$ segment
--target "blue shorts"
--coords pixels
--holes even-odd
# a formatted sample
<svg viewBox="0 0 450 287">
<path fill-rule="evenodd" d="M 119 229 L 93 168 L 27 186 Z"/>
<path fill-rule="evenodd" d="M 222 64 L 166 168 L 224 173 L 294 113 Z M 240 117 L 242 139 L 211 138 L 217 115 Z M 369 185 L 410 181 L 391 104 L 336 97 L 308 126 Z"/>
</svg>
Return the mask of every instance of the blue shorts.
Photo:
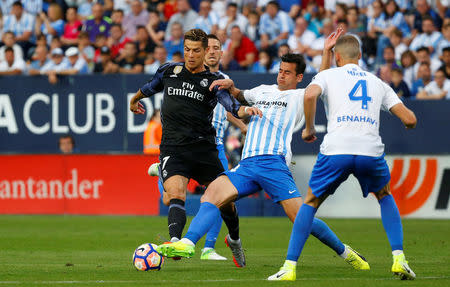
<svg viewBox="0 0 450 287">
<path fill-rule="evenodd" d="M 317 197 L 333 194 L 340 184 L 346 180 L 350 174 L 353 174 L 358 180 L 362 190 L 363 196 L 367 197 L 370 192 L 378 193 L 390 180 L 390 174 L 388 166 L 383 155 L 379 157 L 374 157 L 358 155 L 324 155 L 320 153 L 314 166 L 309 183 L 313 194 Z"/>
<path fill-rule="evenodd" d="M 220 160 L 222 164 L 224 169 L 227 170 L 228 170 L 228 162 L 225 151 L 225 148 L 223 144 L 218 144 L 217 147 L 219 160 Z"/>
<path fill-rule="evenodd" d="M 232 169 L 223 173 L 227 176 L 238 191 L 238 199 L 255 193 L 262 189 L 271 197 L 274 202 L 277 202 L 292 198 L 300 197 L 301 195 L 297 188 L 291 173 L 287 165 L 283 156 L 277 155 L 264 155 L 260 156 L 254 156 L 240 161 L 239 165 Z"/>
</svg>

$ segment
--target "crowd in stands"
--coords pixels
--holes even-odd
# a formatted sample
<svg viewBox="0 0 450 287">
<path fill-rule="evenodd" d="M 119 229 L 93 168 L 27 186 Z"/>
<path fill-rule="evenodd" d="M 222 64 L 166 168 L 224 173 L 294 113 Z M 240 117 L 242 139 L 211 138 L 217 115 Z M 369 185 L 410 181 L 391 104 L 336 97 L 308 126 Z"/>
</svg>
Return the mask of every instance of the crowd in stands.
<svg viewBox="0 0 450 287">
<path fill-rule="evenodd" d="M 291 52 L 303 54 L 307 61 L 307 72 L 316 73 L 320 67 L 321 55 L 325 39 L 340 25 L 344 31 L 357 37 L 362 47 L 361 67 L 378 75 L 381 79 L 390 84 L 400 97 L 422 99 L 450 99 L 450 0 L 282 0 L 276 1 L 258 0 L 23 0 L 1 0 L 0 32 L 2 43 L 0 49 L 0 75 L 47 75 L 50 83 L 57 83 L 59 75 L 101 73 L 154 74 L 159 66 L 168 61 L 183 61 L 183 32 L 193 28 L 202 28 L 205 32 L 217 34 L 223 45 L 222 71 L 244 70 L 255 73 L 277 73 L 282 55 Z"/>
</svg>

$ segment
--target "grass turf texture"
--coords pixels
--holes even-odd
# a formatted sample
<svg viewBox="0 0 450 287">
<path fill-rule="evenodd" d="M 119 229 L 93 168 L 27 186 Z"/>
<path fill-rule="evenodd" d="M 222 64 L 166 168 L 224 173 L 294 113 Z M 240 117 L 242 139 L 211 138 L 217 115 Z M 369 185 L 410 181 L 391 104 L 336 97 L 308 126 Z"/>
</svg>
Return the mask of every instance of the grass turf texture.
<svg viewBox="0 0 450 287">
<path fill-rule="evenodd" d="M 292 224 L 285 218 L 241 218 L 241 236 L 247 257 L 247 268 L 235 268 L 231 260 L 219 262 L 203 261 L 199 259 L 203 240 L 198 243 L 195 258 L 178 261 L 166 260 L 161 271 L 137 272 L 131 264 L 133 249 L 145 242 L 159 243 L 163 240 L 160 235 L 167 236 L 167 219 L 163 217 L 110 217 L 70 216 L 0 216 L 0 286 L 178 286 L 299 286 L 428 286 L 450 286 L 449 257 L 450 229 L 448 220 L 403 220 L 407 258 L 418 277 L 415 281 L 402 281 L 393 278 L 390 272 L 392 262 L 389 245 L 380 220 L 344 219 L 329 219 L 325 220 L 344 242 L 349 244 L 364 255 L 371 265 L 371 271 L 355 271 L 333 252 L 314 238 L 309 237 L 297 269 L 297 282 L 269 282 L 264 279 L 277 271 L 284 261 Z M 232 255 L 223 242 L 226 228 L 224 225 L 216 247 L 218 252 L 230 259 Z"/>
</svg>

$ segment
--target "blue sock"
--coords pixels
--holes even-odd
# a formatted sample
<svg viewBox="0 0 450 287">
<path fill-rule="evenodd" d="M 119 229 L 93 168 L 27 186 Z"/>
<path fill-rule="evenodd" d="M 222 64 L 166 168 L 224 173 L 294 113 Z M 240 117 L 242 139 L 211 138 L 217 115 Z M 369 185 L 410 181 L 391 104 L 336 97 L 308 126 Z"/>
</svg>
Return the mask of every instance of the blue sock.
<svg viewBox="0 0 450 287">
<path fill-rule="evenodd" d="M 323 243 L 335 251 L 338 255 L 342 254 L 345 250 L 345 246 L 344 245 L 336 235 L 328 226 L 326 223 L 321 220 L 317 218 L 314 218 L 312 226 L 311 235 L 312 235 L 318 239 Z"/>
<path fill-rule="evenodd" d="M 215 246 L 216 241 L 222 225 L 222 220 L 221 216 L 218 216 L 208 232 L 207 231 L 205 243 L 204 247 L 207 248 L 214 248 Z"/>
<path fill-rule="evenodd" d="M 313 207 L 303 203 L 295 219 L 290 239 L 289 244 L 286 260 L 298 261 L 298 259 L 301 253 L 305 243 L 311 232 L 314 216 L 317 210 L 317 209 Z"/>
<path fill-rule="evenodd" d="M 204 202 L 200 204 L 200 208 L 197 214 L 192 221 L 189 227 L 188 231 L 184 237 L 190 240 L 195 244 L 199 241 L 200 238 L 207 233 L 207 231 L 211 229 L 217 218 L 220 218 L 220 212 L 218 208 L 214 205 L 208 202 Z"/>
<path fill-rule="evenodd" d="M 392 195 L 388 195 L 383 197 L 379 202 L 380 205 L 382 222 L 390 244 L 392 250 L 403 250 L 403 233 L 401 220 L 399 212 L 396 204 L 394 199 Z"/>
</svg>

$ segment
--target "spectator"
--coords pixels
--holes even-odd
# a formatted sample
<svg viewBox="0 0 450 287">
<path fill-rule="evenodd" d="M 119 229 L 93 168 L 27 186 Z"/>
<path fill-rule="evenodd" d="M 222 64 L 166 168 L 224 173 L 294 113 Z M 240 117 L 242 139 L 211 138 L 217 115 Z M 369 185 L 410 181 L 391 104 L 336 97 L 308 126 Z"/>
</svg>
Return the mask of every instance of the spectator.
<svg viewBox="0 0 450 287">
<path fill-rule="evenodd" d="M 160 17 L 157 11 L 150 11 L 149 14 L 149 21 L 146 26 L 146 28 L 151 39 L 155 44 L 156 45 L 162 45 L 164 41 L 165 32 L 167 25 L 167 23 L 161 21 Z"/>
<path fill-rule="evenodd" d="M 95 3 L 92 8 L 92 19 L 89 19 L 84 22 L 82 30 L 88 32 L 91 43 L 94 43 L 97 35 L 101 34 L 107 37 L 110 29 L 111 22 L 109 18 L 103 16 L 103 7 L 100 3 Z"/>
<path fill-rule="evenodd" d="M 71 135 L 67 134 L 65 135 L 63 135 L 59 138 L 58 143 L 60 153 L 65 154 L 70 154 L 74 153 L 75 149 L 75 143 L 74 139 Z"/>
<path fill-rule="evenodd" d="M 161 143 L 162 133 L 162 127 L 160 115 L 160 109 L 155 109 L 151 118 L 144 133 L 143 144 L 143 150 L 144 154 L 153 155 L 159 155 L 159 147 Z"/>
<path fill-rule="evenodd" d="M 319 70 L 321 64 L 322 54 L 325 42 L 325 40 L 334 30 L 334 26 L 331 19 L 327 18 L 323 20 L 323 25 L 322 32 L 323 30 L 323 35 L 312 42 L 310 48 L 306 52 L 308 56 L 308 57 L 312 58 L 311 64 L 312 66 L 315 70 Z"/>
<path fill-rule="evenodd" d="M 238 8 L 236 3 L 230 2 L 227 6 L 225 16 L 221 17 L 219 21 L 219 29 L 225 31 L 227 36 L 231 34 L 231 28 L 236 25 L 240 27 L 241 31 L 244 31 L 247 25 L 248 25 L 248 21 L 247 18 L 240 13 L 238 12 Z"/>
<path fill-rule="evenodd" d="M 259 53 L 258 57 L 258 61 L 253 64 L 252 68 L 252 72 L 255 73 L 261 73 L 265 74 L 270 72 L 269 71 L 273 68 L 272 62 L 273 62 L 271 57 L 267 51 L 262 49 Z"/>
<path fill-rule="evenodd" d="M 80 19 L 84 21 L 88 19 L 92 15 L 93 11 L 94 0 L 84 0 L 78 7 L 77 14 L 79 15 Z"/>
<path fill-rule="evenodd" d="M 207 33 L 208 34 L 214 34 L 217 32 L 219 20 L 219 16 L 212 10 L 211 3 L 209 0 L 202 0 L 200 3 L 200 7 L 198 15 L 199 16 L 195 22 L 195 28 L 201 29 Z"/>
<path fill-rule="evenodd" d="M 417 63 L 416 62 L 414 69 L 416 75 L 420 64 L 422 63 L 426 63 L 430 65 L 431 70 L 433 74 L 441 67 L 441 62 L 435 58 L 431 58 L 429 50 L 427 47 L 422 47 L 418 49 L 416 53 Z"/>
<path fill-rule="evenodd" d="M 415 81 L 415 76 L 414 67 L 417 61 L 415 56 L 413 52 L 409 50 L 406 50 L 401 56 L 401 60 L 400 60 L 403 70 L 404 80 L 407 84 L 410 90 L 412 89 L 413 82 Z"/>
<path fill-rule="evenodd" d="M 384 35 L 388 37 L 390 33 L 391 33 L 393 29 L 399 29 L 402 33 L 404 38 L 410 38 L 411 34 L 410 28 L 406 21 L 395 0 L 388 0 L 385 6 L 385 20 L 387 24 L 387 28 L 384 32 Z"/>
<path fill-rule="evenodd" d="M 17 1 L 12 4 L 10 14 L 3 17 L 3 32 L 12 31 L 14 34 L 17 42 L 22 48 L 25 54 L 26 54 L 31 45 L 30 41 L 33 34 L 34 22 L 34 17 L 30 14 L 24 11 L 21 1 Z"/>
<path fill-rule="evenodd" d="M 259 41 L 260 37 L 259 26 L 259 16 L 256 11 L 252 10 L 249 14 L 248 19 L 248 25 L 245 27 L 244 34 L 258 47 L 260 43 Z"/>
<path fill-rule="evenodd" d="M 390 43 L 394 49 L 395 51 L 395 60 L 400 63 L 401 56 L 404 52 L 408 50 L 408 46 L 407 46 L 402 42 L 403 34 L 399 29 L 396 28 L 391 31 L 389 38 Z"/>
<path fill-rule="evenodd" d="M 42 10 L 43 12 L 43 0 L 22 0 L 23 7 L 26 12 L 34 16 L 35 18 Z M 15 1 L 13 0 L 11 0 L 7 2 L 10 2 L 11 4 Z M 2 5 L 4 5 L 3 2 Z"/>
<path fill-rule="evenodd" d="M 111 18 L 112 24 L 117 24 L 121 25 L 123 24 L 124 16 L 124 11 L 120 9 L 116 9 L 112 11 Z"/>
<path fill-rule="evenodd" d="M 410 45 L 410 50 L 417 51 L 421 47 L 426 47 L 430 50 L 430 54 L 434 54 L 435 51 L 439 42 L 442 38 L 442 34 L 440 32 L 436 31 L 434 25 L 433 21 L 431 17 L 423 17 L 422 24 L 422 31 L 424 32 L 416 36 L 413 40 Z"/>
<path fill-rule="evenodd" d="M 291 50 L 295 53 L 304 54 L 310 49 L 310 45 L 314 42 L 316 38 L 315 34 L 311 31 L 307 30 L 308 24 L 304 18 L 300 17 L 296 19 L 294 33 L 290 35 L 287 42 Z"/>
<path fill-rule="evenodd" d="M 125 36 L 132 40 L 136 40 L 136 34 L 137 26 L 144 26 L 148 23 L 149 19 L 149 14 L 142 4 L 140 0 L 132 0 L 131 5 L 131 12 L 124 17 L 123 22 L 123 27 L 125 32 Z"/>
<path fill-rule="evenodd" d="M 417 94 L 416 99 L 434 100 L 445 99 L 450 99 L 450 80 L 446 78 L 444 70 L 440 69 L 436 71 L 434 77 L 434 81 L 433 81 L 426 85 L 424 89 Z"/>
<path fill-rule="evenodd" d="M 99 34 L 98 36 L 97 34 L 96 40 L 94 45 L 95 49 L 94 58 L 94 63 L 96 63 L 100 61 L 100 50 L 103 46 L 107 46 L 107 39 L 104 34 Z"/>
<path fill-rule="evenodd" d="M 182 52 L 184 51 L 183 40 L 183 31 L 182 26 L 180 23 L 174 22 L 171 27 L 171 35 L 169 39 L 164 42 L 164 45 L 168 53 L 168 57 L 169 61 L 172 59 L 172 55 L 177 51 Z"/>
<path fill-rule="evenodd" d="M 441 66 L 441 70 L 442 69 L 445 71 L 447 78 L 450 78 L 450 46 L 443 49 L 443 53 L 441 59 L 442 57 L 443 65 Z"/>
<path fill-rule="evenodd" d="M 360 38 L 363 37 L 366 32 L 367 28 L 366 25 L 367 21 L 366 17 L 362 17 L 359 13 L 359 11 L 357 7 L 353 6 L 349 7 L 347 11 L 347 15 L 346 19 L 348 24 L 348 32 L 359 36 Z"/>
<path fill-rule="evenodd" d="M 158 68 L 162 65 L 167 62 L 167 52 L 164 46 L 158 45 L 160 46 L 155 47 L 154 54 L 153 53 L 154 61 L 154 62 L 150 64 L 146 64 L 144 69 L 145 73 L 150 74 L 155 74 Z"/>
<path fill-rule="evenodd" d="M 384 66 L 388 66 L 390 69 L 395 68 L 399 68 L 399 67 L 396 62 L 395 55 L 395 51 L 394 47 L 390 46 L 388 46 L 384 49 L 383 54 L 383 61 L 384 63 L 380 68 Z M 379 71 L 376 73 L 379 74 Z"/>
<path fill-rule="evenodd" d="M 422 22 L 424 18 L 431 17 L 435 27 L 437 27 L 439 31 L 440 30 L 442 25 L 442 20 L 440 16 L 433 10 L 432 10 L 427 1 L 428 0 L 417 0 L 416 3 L 414 13 L 414 23 L 413 28 L 417 31 L 421 33 L 423 32 L 422 27 L 423 29 L 423 25 Z"/>
<path fill-rule="evenodd" d="M 194 28 L 195 22 L 198 16 L 198 14 L 193 10 L 192 10 L 188 0 L 177 0 L 177 4 L 178 12 L 173 15 L 170 19 L 165 32 L 165 39 L 167 40 L 171 37 L 172 25 L 177 22 L 177 23 L 181 24 L 184 33 L 189 30 Z"/>
<path fill-rule="evenodd" d="M 368 59 L 368 63 L 371 64 L 374 60 L 377 55 L 378 38 L 383 32 L 387 28 L 387 24 L 383 15 L 383 8 L 384 10 L 383 3 L 379 0 L 375 0 L 372 4 L 373 13 L 371 17 L 368 18 L 367 30 L 367 34 L 363 41 L 364 44 L 363 47 L 364 58 Z M 381 60 L 381 50 L 378 56 L 378 60 Z"/>
<path fill-rule="evenodd" d="M 2 61 L 0 61 L 0 76 L 7 75 L 17 75 L 22 74 L 25 69 L 25 64 L 24 60 L 18 57 L 15 57 L 14 53 L 14 49 L 11 47 L 7 47 L 4 52 L 5 59 Z"/>
<path fill-rule="evenodd" d="M 443 25 L 442 30 L 442 36 L 443 36 L 438 44 L 437 49 L 437 53 L 438 57 L 441 57 L 444 49 L 448 47 L 450 47 L 450 18 L 446 18 Z"/>
<path fill-rule="evenodd" d="M 144 61 L 147 57 L 147 55 L 152 54 L 155 48 L 155 43 L 150 40 L 149 35 L 145 26 L 138 26 L 137 29 L 136 39 L 137 51 L 138 58 Z"/>
<path fill-rule="evenodd" d="M 54 36 L 51 41 L 50 44 L 50 50 L 52 50 L 56 48 L 62 48 L 62 44 L 61 40 L 58 36 Z M 44 36 L 43 34 L 40 36 Z"/>
<path fill-rule="evenodd" d="M 118 24 L 113 24 L 110 28 L 110 37 L 108 37 L 107 44 L 110 47 L 111 51 L 111 55 L 113 59 L 117 59 L 120 60 L 124 57 L 122 54 L 122 52 L 126 44 L 126 43 L 131 42 L 131 39 L 126 36 L 122 28 L 123 27 Z"/>
<path fill-rule="evenodd" d="M 412 95 L 416 97 L 419 92 L 422 92 L 423 88 L 428 85 L 431 81 L 431 71 L 429 63 L 424 62 L 420 63 L 419 64 L 417 75 L 417 79 L 413 84 L 413 86 L 411 90 Z"/>
<path fill-rule="evenodd" d="M 32 57 L 32 60 L 27 69 L 29 75 L 40 75 L 41 73 L 41 69 L 51 61 L 48 58 L 48 50 L 46 46 L 37 46 Z"/>
<path fill-rule="evenodd" d="M 68 46 L 73 45 L 77 45 L 78 43 L 78 36 L 80 32 L 82 26 L 82 22 L 78 19 L 78 16 L 76 8 L 70 6 L 66 12 L 66 21 L 67 21 L 64 26 L 64 32 L 61 38 L 61 40 L 63 44 Z"/>
<path fill-rule="evenodd" d="M 46 35 L 48 45 L 51 41 L 54 36 L 62 37 L 64 30 L 64 26 L 63 13 L 61 8 L 58 4 L 54 3 L 49 6 L 48 12 L 48 16 L 43 12 L 40 13 L 38 17 L 36 17 L 36 21 L 35 30 L 36 35 L 42 34 Z"/>
<path fill-rule="evenodd" d="M 24 59 L 22 48 L 17 44 L 16 45 L 16 40 L 13 32 L 9 31 L 3 34 L 3 42 L 4 46 L 0 47 L 0 61 L 4 61 L 5 59 L 4 53 L 6 48 L 10 47 L 13 48 L 14 52 L 14 56 L 18 58 Z"/>
<path fill-rule="evenodd" d="M 89 38 L 89 35 L 85 32 L 81 32 L 78 36 L 78 50 L 80 54 L 81 57 L 85 60 L 88 65 L 89 69 L 89 71 L 92 71 L 94 63 L 95 54 L 95 50 L 93 46 L 92 48 Z"/>
<path fill-rule="evenodd" d="M 253 42 L 247 37 L 243 35 L 238 25 L 232 27 L 230 39 L 226 42 L 225 47 L 225 51 L 223 55 L 222 62 L 224 69 L 231 70 L 245 70 L 250 68 L 257 59 L 258 55 L 258 51 Z"/>
<path fill-rule="evenodd" d="M 144 64 L 142 60 L 138 59 L 137 54 L 136 56 L 137 49 L 136 51 L 136 46 L 133 42 L 129 42 L 127 43 L 126 43 L 122 53 L 123 54 L 123 58 L 118 62 L 119 67 L 119 71 L 120 73 L 129 74 L 135 74 L 142 73 Z"/>
<path fill-rule="evenodd" d="M 120 9 L 125 15 L 130 13 L 131 11 L 131 1 L 129 0 L 113 0 L 113 6 L 115 10 Z"/>
<path fill-rule="evenodd" d="M 66 50 L 65 55 L 66 56 L 68 60 L 68 64 L 65 68 L 58 71 L 57 70 L 57 74 L 66 75 L 85 74 L 89 73 L 89 69 L 86 61 L 80 55 L 78 48 L 74 47 L 70 47 L 70 48 Z"/>
<path fill-rule="evenodd" d="M 278 49 L 278 54 L 277 52 L 278 58 L 274 59 L 271 70 L 269 72 L 274 74 L 278 73 L 279 69 L 280 69 L 281 59 L 282 56 L 291 52 L 289 46 L 286 44 L 282 44 Z"/>
<path fill-rule="evenodd" d="M 181 52 L 178 51 L 176 52 L 172 55 L 172 62 L 176 63 L 179 62 L 184 62 L 183 55 Z"/>
<path fill-rule="evenodd" d="M 343 3 L 337 3 L 335 7 L 335 12 L 334 12 L 332 17 L 335 24 L 336 26 L 338 23 L 338 22 L 343 20 L 347 21 L 347 5 Z"/>
<path fill-rule="evenodd" d="M 278 2 L 274 1 L 270 1 L 266 7 L 266 11 L 261 17 L 260 23 L 261 43 L 261 49 L 269 49 L 269 52 L 271 53 L 276 52 L 279 46 L 286 43 L 289 36 L 293 31 L 294 24 L 292 20 L 285 11 L 279 11 L 279 6 Z"/>
<path fill-rule="evenodd" d="M 391 71 L 391 81 L 390 85 L 391 87 L 397 95 L 401 98 L 407 98 L 411 97 L 411 95 L 408 87 L 405 81 L 403 81 L 403 73 L 401 69 L 399 68 L 393 68 Z"/>
<path fill-rule="evenodd" d="M 61 48 L 55 48 L 51 50 L 51 60 L 47 63 L 41 68 L 41 74 L 44 74 L 48 76 L 48 79 L 51 84 L 56 84 L 58 80 L 57 77 L 57 72 L 59 72 L 63 70 L 68 68 L 70 64 L 68 60 L 64 57 L 63 52 Z"/>
<path fill-rule="evenodd" d="M 112 61 L 111 53 L 109 48 L 106 46 L 104 46 L 99 49 L 100 51 L 99 62 L 95 63 L 94 69 L 93 73 L 99 73 L 108 74 L 117 73 L 119 70 L 119 66 Z"/>
</svg>

